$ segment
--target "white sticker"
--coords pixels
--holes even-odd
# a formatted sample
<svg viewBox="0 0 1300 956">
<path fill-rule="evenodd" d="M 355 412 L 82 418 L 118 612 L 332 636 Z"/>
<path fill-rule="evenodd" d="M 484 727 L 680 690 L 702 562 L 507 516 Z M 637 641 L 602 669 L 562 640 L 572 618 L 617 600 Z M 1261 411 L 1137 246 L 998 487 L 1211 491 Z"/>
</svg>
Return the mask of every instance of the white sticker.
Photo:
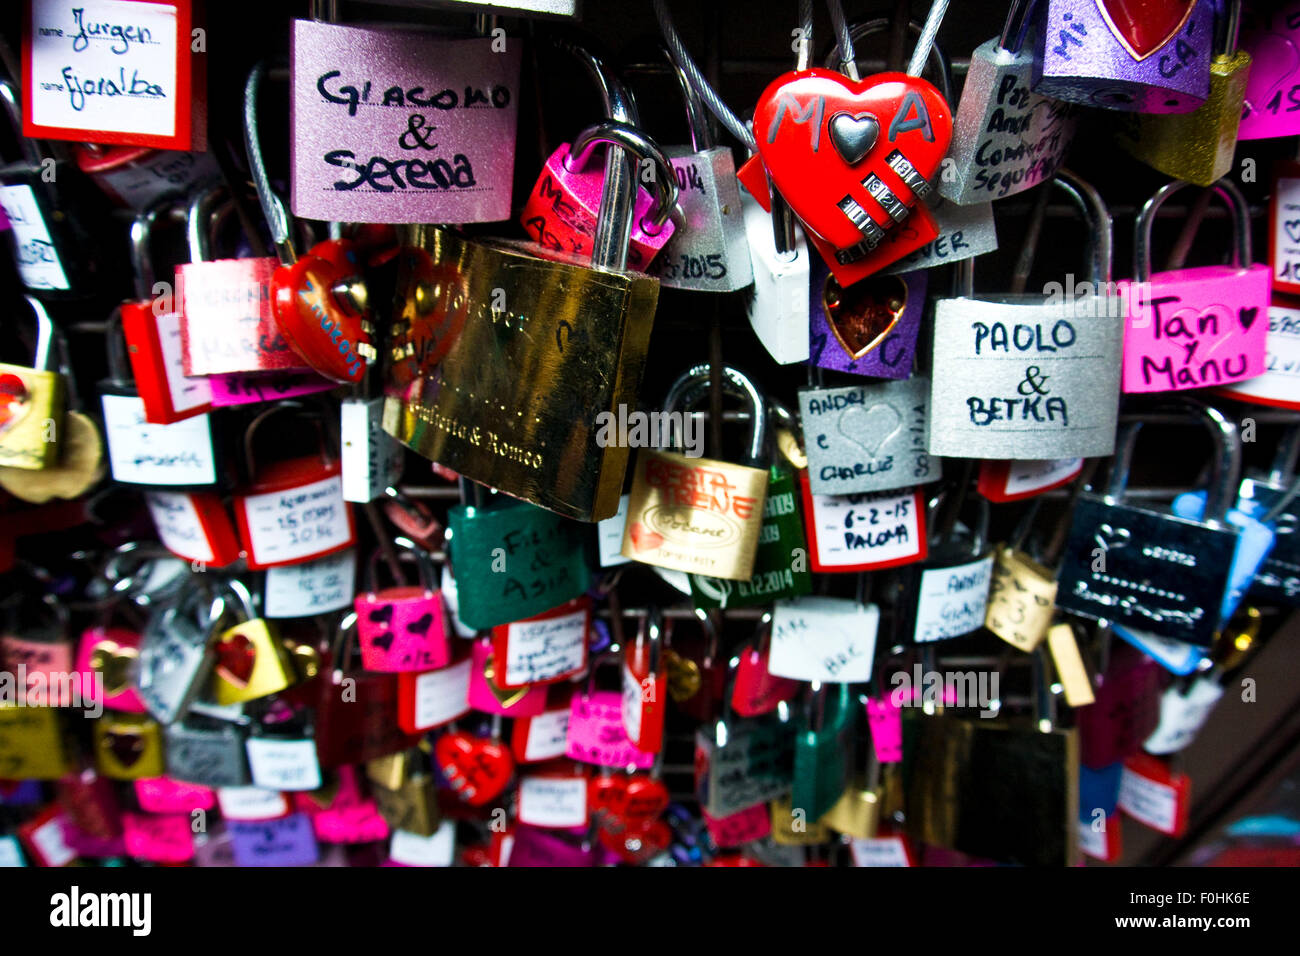
<svg viewBox="0 0 1300 956">
<path fill-rule="evenodd" d="M 267 568 L 264 614 L 267 618 L 282 618 L 303 617 L 335 611 L 352 605 L 355 597 L 355 551 L 351 549 L 314 561 L 293 565 Z"/>
<path fill-rule="evenodd" d="M 458 603 L 457 586 L 449 565 L 443 564 L 440 581 L 440 590 L 444 603 L 448 610 L 454 629 L 459 637 L 466 639 L 473 639 L 478 635 L 475 630 L 467 627 L 461 622 L 458 611 Z"/>
<path fill-rule="evenodd" d="M 22 867 L 26 865 L 16 837 L 10 836 L 0 836 L 0 868 Z"/>
<path fill-rule="evenodd" d="M 277 818 L 289 813 L 288 799 L 279 791 L 250 786 L 244 787 L 225 787 L 217 789 L 218 802 L 222 816 L 233 820 L 261 820 Z"/>
<path fill-rule="evenodd" d="M 204 414 L 170 424 L 152 424 L 145 420 L 143 399 L 133 396 L 102 395 L 107 446 L 113 478 L 119 482 L 150 485 L 211 485 L 217 481 L 209 416 Z"/>
<path fill-rule="evenodd" d="M 1065 480 L 1081 471 L 1083 466 L 1083 459 L 1079 458 L 1044 460 L 1014 460 L 1010 462 L 1004 492 L 1009 495 L 1020 495 L 1053 485 Z"/>
<path fill-rule="evenodd" d="M 167 312 L 155 317 L 156 326 L 169 393 L 174 411 L 180 413 L 199 406 L 212 404 L 212 389 L 209 379 L 202 377 L 188 377 L 184 375 L 180 319 L 180 312 Z"/>
<path fill-rule="evenodd" d="M 540 827 L 573 828 L 586 824 L 588 819 L 587 804 L 587 781 L 585 777 L 555 777 L 532 775 L 522 777 L 519 786 L 518 818 L 521 823 Z"/>
<path fill-rule="evenodd" d="M 341 403 L 341 442 L 343 450 L 343 496 L 348 501 L 368 503 L 381 495 L 385 487 L 397 483 L 403 459 L 402 446 L 382 429 L 382 410 L 384 398 L 365 400 L 346 400 Z"/>
<path fill-rule="evenodd" d="M 1081 851 L 1086 855 L 1101 860 L 1106 860 L 1108 856 L 1108 844 L 1106 831 L 1094 829 L 1091 821 L 1079 820 L 1077 824 L 1078 843 Z M 1118 824 L 1118 820 L 1105 820 L 1105 825 Z"/>
<path fill-rule="evenodd" d="M 953 567 L 926 570 L 921 574 L 920 594 L 914 639 L 918 642 L 926 642 L 962 636 L 979 629 L 984 623 L 991 580 L 993 557 L 989 557 Z"/>
<path fill-rule="evenodd" d="M 856 867 L 906 867 L 910 865 L 902 838 L 898 837 L 869 838 L 855 838 L 851 839 L 851 850 Z"/>
<path fill-rule="evenodd" d="M 79 0 L 75 5 L 61 0 L 31 0 L 31 122 L 43 126 L 167 137 L 175 136 L 178 83 L 177 12 L 175 4 L 110 0 Z"/>
<path fill-rule="evenodd" d="M 340 474 L 280 491 L 250 495 L 240 500 L 247 523 L 251 557 L 255 563 L 265 565 L 290 562 L 329 550 L 352 540 L 348 506 L 342 497 L 342 480 Z"/>
<path fill-rule="evenodd" d="M 630 495 L 621 495 L 617 513 L 613 516 L 597 522 L 597 537 L 600 566 L 611 567 L 627 563 L 633 560 L 622 555 L 621 550 L 628 510 Z"/>
<path fill-rule="evenodd" d="M 432 836 L 426 837 L 408 831 L 400 830 L 394 831 L 390 845 L 390 856 L 393 861 L 414 866 L 447 867 L 453 864 L 455 845 L 455 828 L 453 822 L 447 821 L 442 823 Z"/>
<path fill-rule="evenodd" d="M 588 616 L 588 609 L 584 607 L 575 612 L 532 620 L 519 621 L 507 625 L 506 658 L 504 682 L 506 686 L 516 686 L 550 680 L 581 670 L 585 662 L 586 635 Z"/>
<path fill-rule="evenodd" d="M 314 740 L 286 740 L 271 738 L 250 737 L 247 742 L 247 751 L 252 778 L 255 786 L 273 790 L 296 791 L 317 789 L 322 785 L 321 774 Z"/>
<path fill-rule="evenodd" d="M 528 719 L 527 729 L 527 737 L 524 750 L 525 759 L 529 761 L 540 761 L 564 756 L 567 745 L 569 720 L 572 709 L 567 706 L 559 710 L 547 711 Z"/>
<path fill-rule="evenodd" d="M 1177 817 L 1177 790 L 1172 786 L 1152 780 L 1132 771 L 1129 767 L 1125 766 L 1122 771 L 1118 800 L 1118 806 L 1131 817 L 1155 829 L 1170 835 L 1175 832 Z"/>
<path fill-rule="evenodd" d="M 183 492 L 151 491 L 146 493 L 145 498 L 160 541 L 166 549 L 192 561 L 209 562 L 214 559 L 213 548 L 202 523 L 191 495 Z"/>
<path fill-rule="evenodd" d="M 817 551 L 817 565 L 833 568 L 884 564 L 919 554 L 921 547 L 915 491 L 907 490 L 902 492 L 890 492 L 847 495 L 812 495 L 812 520 Z"/>
<path fill-rule="evenodd" d="M 1266 370 L 1264 374 L 1225 387 L 1225 391 L 1294 407 L 1300 404 L 1300 309 L 1271 305 L 1269 309 L 1269 329 L 1266 342 Z M 1300 224 L 1292 220 L 1292 229 Z M 1300 282 L 1300 274 L 1291 280 Z"/>
<path fill-rule="evenodd" d="M 1224 693 L 1224 687 L 1205 676 L 1196 679 L 1185 695 L 1177 685 L 1169 688 L 1162 694 L 1159 724 L 1143 745 L 1146 751 L 1153 754 L 1168 754 L 1180 750 L 1191 742 Z"/>
<path fill-rule="evenodd" d="M 78 854 L 65 843 L 63 828 L 61 824 L 62 816 L 58 815 L 31 831 L 30 839 L 41 859 L 43 865 L 51 867 L 61 867 L 76 859 Z"/>
<path fill-rule="evenodd" d="M 67 290 L 70 286 L 48 229 L 40 213 L 32 187 L 20 184 L 0 187 L 0 204 L 10 224 L 14 239 L 16 261 L 23 284 L 31 289 Z"/>
<path fill-rule="evenodd" d="M 851 683 L 867 681 L 871 679 L 880 609 L 874 604 L 863 605 L 854 600 L 826 597 L 806 597 L 775 602 L 773 614 L 768 668 L 771 674 L 798 680 L 828 683 Z"/>
<path fill-rule="evenodd" d="M 469 711 L 468 697 L 471 669 L 471 662 L 468 658 L 460 663 L 441 669 L 419 674 L 414 677 L 415 688 L 414 723 L 418 730 L 423 731 L 458 718 Z"/>
<path fill-rule="evenodd" d="M 622 669 L 621 713 L 624 730 L 628 739 L 635 743 L 640 739 L 643 698 L 641 683 L 624 661 Z"/>
</svg>

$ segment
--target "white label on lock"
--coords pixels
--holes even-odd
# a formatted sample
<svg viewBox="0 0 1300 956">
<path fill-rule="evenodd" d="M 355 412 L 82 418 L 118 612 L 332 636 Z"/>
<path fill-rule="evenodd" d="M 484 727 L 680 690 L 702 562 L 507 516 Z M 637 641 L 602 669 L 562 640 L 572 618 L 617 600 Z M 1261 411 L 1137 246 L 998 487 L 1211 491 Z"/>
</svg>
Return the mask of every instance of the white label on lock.
<svg viewBox="0 0 1300 956">
<path fill-rule="evenodd" d="M 42 865 L 52 867 L 61 867 L 78 858 L 76 852 L 66 844 L 61 823 L 63 815 L 56 815 L 48 821 L 33 830 L 30 837 Z"/>
<path fill-rule="evenodd" d="M 510 687 L 550 680 L 583 669 L 585 658 L 588 611 L 585 607 L 570 614 L 512 623 L 507 626 L 506 655 L 504 684 Z"/>
<path fill-rule="evenodd" d="M 252 778 L 255 786 L 275 790 L 289 791 L 316 790 L 322 785 L 321 774 L 316 752 L 315 741 L 311 739 L 287 740 L 268 738 L 250 737 L 247 742 L 247 751 Z"/>
<path fill-rule="evenodd" d="M 1008 469 L 1004 492 L 1009 495 L 1020 495 L 1051 486 L 1077 474 L 1082 470 L 1084 460 L 1080 458 L 1043 460 L 1012 460 Z"/>
<path fill-rule="evenodd" d="M 213 549 L 190 494 L 182 492 L 150 491 L 144 495 L 160 541 L 166 549 L 191 561 L 210 562 L 214 559 Z"/>
<path fill-rule="evenodd" d="M 1294 286 L 1300 284 L 1300 219 L 1296 212 L 1300 209 L 1300 178 L 1280 176 L 1276 179 L 1272 200 L 1274 236 L 1272 245 L 1273 283 L 1285 286 Z"/>
<path fill-rule="evenodd" d="M 1153 754 L 1168 754 L 1180 750 L 1191 742 L 1224 693 L 1224 687 L 1207 677 L 1200 677 L 1194 681 L 1185 694 L 1176 686 L 1168 688 L 1162 695 L 1159 724 L 1143 745 L 1146 751 Z"/>
<path fill-rule="evenodd" d="M 917 495 L 912 489 L 900 492 L 869 493 L 850 495 L 811 495 L 812 528 L 818 566 L 833 568 L 888 564 L 920 554 L 922 545 L 918 520 Z"/>
<path fill-rule="evenodd" d="M 283 618 L 302 617 L 335 611 L 352 605 L 355 597 L 355 551 L 347 550 L 315 561 L 286 566 L 278 566 L 267 569 L 264 614 L 268 618 Z"/>
<path fill-rule="evenodd" d="M 643 697 L 641 683 L 624 661 L 622 668 L 621 718 L 626 736 L 634 743 L 640 740 Z"/>
<path fill-rule="evenodd" d="M 402 446 L 382 429 L 383 398 L 367 400 L 346 400 L 341 403 L 341 427 L 343 494 L 345 500 L 361 503 L 371 502 L 381 495 L 386 487 L 395 483 L 400 476 Z"/>
<path fill-rule="evenodd" d="M 352 542 L 348 505 L 342 497 L 341 474 L 280 491 L 249 495 L 240 501 L 247 521 L 250 554 L 257 564 L 274 564 L 295 561 Z"/>
<path fill-rule="evenodd" d="M 1224 391 L 1295 408 L 1300 407 L 1300 309 L 1274 305 L 1268 308 L 1269 328 L 1266 343 L 1266 370 L 1264 374 L 1225 387 Z M 1300 255 L 1293 261 L 1292 282 L 1300 282 L 1300 274 L 1295 274 L 1300 265 Z M 1294 229 L 1300 223 L 1292 219 L 1291 225 Z"/>
<path fill-rule="evenodd" d="M 415 728 L 423 731 L 459 718 L 469 711 L 468 696 L 472 662 L 468 659 L 448 667 L 416 675 L 413 679 L 415 684 L 414 717 Z"/>
<path fill-rule="evenodd" d="M 772 675 L 804 681 L 828 683 L 855 683 L 871 679 L 880 609 L 874 604 L 863 605 L 853 600 L 827 597 L 806 597 L 776 601 L 773 613 L 768 669 Z"/>
<path fill-rule="evenodd" d="M 587 781 L 585 777 L 561 778 L 537 775 L 529 775 L 522 778 L 519 785 L 518 804 L 518 818 L 521 823 L 540 827 L 573 828 L 585 825 L 588 819 L 587 802 Z"/>
<path fill-rule="evenodd" d="M 597 522 L 597 537 L 600 565 L 605 568 L 627 563 L 633 560 L 622 555 L 621 551 L 629 503 L 630 495 L 621 495 L 617 512 L 614 516 Z"/>
<path fill-rule="evenodd" d="M 14 238 L 16 262 L 23 284 L 31 289 L 68 290 L 70 286 L 47 227 L 40 213 L 34 193 L 30 186 L 19 184 L 0 187 L 0 204 L 9 222 Z"/>
<path fill-rule="evenodd" d="M 114 480 L 126 483 L 153 485 L 211 485 L 217 478 L 209 416 L 204 414 L 170 424 L 152 424 L 145 420 L 143 399 L 133 396 L 102 395 L 102 402 L 109 459 Z"/>
<path fill-rule="evenodd" d="M 540 761 L 564 756 L 567 746 L 569 721 L 571 710 L 568 706 L 558 710 L 547 711 L 528 719 L 527 734 L 524 751 L 525 759 L 529 761 Z"/>
<path fill-rule="evenodd" d="M 953 567 L 925 570 L 921 576 L 919 601 L 914 639 L 918 642 L 927 642 L 962 636 L 980 628 L 984 623 L 991 580 L 993 556 Z"/>
<path fill-rule="evenodd" d="M 393 861 L 413 866 L 448 867 L 453 864 L 455 845 L 455 826 L 451 821 L 442 823 L 434 834 L 427 837 L 407 831 L 401 830 L 394 831 L 390 845 L 390 856 Z"/>
<path fill-rule="evenodd" d="M 1178 794 L 1173 786 L 1150 779 L 1132 771 L 1129 767 L 1125 766 L 1122 771 L 1117 805 L 1127 814 L 1142 823 L 1170 835 L 1175 832 L 1177 820 Z"/>
<path fill-rule="evenodd" d="M 850 845 L 855 867 L 908 867 L 910 864 L 902 838 L 898 837 L 880 837 L 878 838 L 853 838 Z"/>
<path fill-rule="evenodd" d="M 31 99 L 31 122 L 43 126 L 167 137 L 176 135 L 178 41 L 177 4 L 123 0 L 79 0 L 75 6 L 61 0 L 31 0 L 31 72 L 28 80 Z"/>
<path fill-rule="evenodd" d="M 440 580 L 440 591 L 455 631 L 460 638 L 467 639 L 474 639 L 477 635 L 476 631 L 464 625 L 460 619 L 458 611 L 458 596 L 456 582 L 449 565 L 443 564 Z"/>
<path fill-rule="evenodd" d="M 1105 861 L 1108 857 L 1108 844 L 1106 831 L 1095 829 L 1090 821 L 1080 819 L 1077 823 L 1078 844 L 1081 852 L 1091 857 Z M 1109 819 L 1103 822 L 1105 826 L 1118 825 L 1118 820 Z"/>
<path fill-rule="evenodd" d="M 278 791 L 252 786 L 224 787 L 216 789 L 221 816 L 235 820 L 263 820 L 277 818 L 289 813 L 289 804 L 284 794 Z"/>
<path fill-rule="evenodd" d="M 17 838 L 12 836 L 0 836 L 0 868 L 22 867 L 26 865 L 19 846 Z"/>
<path fill-rule="evenodd" d="M 210 405 L 212 400 L 211 382 L 205 377 L 188 377 L 184 375 L 180 319 L 180 312 L 167 312 L 157 316 L 155 321 L 166 379 L 173 409 L 178 413 L 204 405 Z"/>
</svg>

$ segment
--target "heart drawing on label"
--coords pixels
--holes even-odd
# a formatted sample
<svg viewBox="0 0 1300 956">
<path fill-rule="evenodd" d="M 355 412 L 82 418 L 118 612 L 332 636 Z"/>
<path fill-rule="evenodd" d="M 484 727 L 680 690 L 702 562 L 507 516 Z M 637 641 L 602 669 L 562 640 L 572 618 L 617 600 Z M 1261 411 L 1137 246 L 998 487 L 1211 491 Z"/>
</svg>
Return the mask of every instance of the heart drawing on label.
<svg viewBox="0 0 1300 956">
<path fill-rule="evenodd" d="M 427 635 L 433 622 L 433 617 L 432 613 L 427 612 L 416 620 L 408 623 L 406 628 L 409 633 L 416 633 L 422 635 Z"/>
<path fill-rule="evenodd" d="M 831 117 L 829 128 L 831 140 L 840 156 L 850 165 L 856 164 L 870 151 L 878 139 L 880 129 L 878 120 L 873 114 L 867 113 L 856 116 L 846 112 L 840 112 Z"/>
<path fill-rule="evenodd" d="M 390 631 L 381 634 L 371 639 L 371 643 L 375 646 L 380 648 L 386 652 L 390 650 L 394 640 L 394 634 Z"/>
<path fill-rule="evenodd" d="M 1196 5 L 1196 0 L 1169 0 L 1153 3 L 1148 0 L 1098 0 L 1098 6 L 1111 31 L 1132 57 L 1140 62 L 1172 40 L 1188 21 Z"/>
<path fill-rule="evenodd" d="M 873 459 L 882 447 L 903 428 L 903 418 L 894 407 L 886 403 L 878 403 L 867 407 L 855 405 L 842 412 L 837 427 L 841 436 L 863 448 Z"/>
<path fill-rule="evenodd" d="M 1292 241 L 1300 243 L 1300 220 L 1290 220 L 1284 222 L 1284 227 L 1287 234 Z"/>
<path fill-rule="evenodd" d="M 903 280 L 894 275 L 869 277 L 843 289 L 832 275 L 828 275 L 823 287 L 822 302 L 824 311 L 832 331 L 840 345 L 854 360 L 861 358 L 882 344 L 901 318 L 906 308 L 908 295 L 907 286 Z"/>
<path fill-rule="evenodd" d="M 1126 546 L 1131 538 L 1131 532 L 1127 528 L 1111 526 L 1107 523 L 1102 523 L 1093 538 L 1104 551 L 1115 550 Z"/>
<path fill-rule="evenodd" d="M 629 533 L 634 547 L 637 551 L 653 550 L 658 548 L 665 542 L 663 536 L 649 528 L 639 522 L 635 522 L 631 526 Z"/>
<path fill-rule="evenodd" d="M 17 375 L 10 373 L 0 375 L 0 434 L 4 433 L 17 424 L 25 417 L 31 407 L 28 401 L 28 394 L 24 380 Z"/>
</svg>

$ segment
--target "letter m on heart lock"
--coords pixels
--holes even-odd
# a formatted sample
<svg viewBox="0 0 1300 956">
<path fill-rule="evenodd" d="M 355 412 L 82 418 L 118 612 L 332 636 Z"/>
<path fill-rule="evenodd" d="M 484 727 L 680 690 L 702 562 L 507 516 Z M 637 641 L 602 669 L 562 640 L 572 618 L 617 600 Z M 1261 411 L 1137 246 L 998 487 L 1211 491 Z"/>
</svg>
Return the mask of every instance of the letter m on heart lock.
<svg viewBox="0 0 1300 956">
<path fill-rule="evenodd" d="M 789 111 L 795 124 L 811 123 L 810 134 L 810 146 L 813 152 L 818 151 L 825 104 L 824 96 L 816 96 L 806 107 L 802 107 L 797 99 L 791 94 L 785 93 L 779 96 L 775 113 L 769 127 L 767 138 L 769 144 L 774 142 L 785 114 Z"/>
</svg>

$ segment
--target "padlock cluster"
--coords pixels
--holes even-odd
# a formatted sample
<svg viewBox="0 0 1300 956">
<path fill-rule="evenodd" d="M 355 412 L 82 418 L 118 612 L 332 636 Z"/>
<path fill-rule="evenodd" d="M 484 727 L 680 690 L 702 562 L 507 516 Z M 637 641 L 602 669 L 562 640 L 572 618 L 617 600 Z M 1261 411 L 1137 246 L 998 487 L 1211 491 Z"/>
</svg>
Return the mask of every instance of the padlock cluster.
<svg viewBox="0 0 1300 956">
<path fill-rule="evenodd" d="M 614 59 L 572 28 L 578 4 L 518 2 L 467 15 L 455 1 L 396 5 L 383 26 L 325 15 L 276 20 L 269 51 L 237 49 L 222 13 L 184 0 L 95 4 L 96 23 L 69 0 L 23 4 L 21 75 L 0 82 L 22 155 L 0 169 L 7 335 L 0 372 L 0 866 L 891 866 L 1127 862 L 1121 818 L 1179 840 L 1199 797 L 1179 759 L 1300 598 L 1300 478 L 1300 162 L 1281 161 L 1261 193 L 1247 149 L 1300 137 L 1300 3 L 1020 1 L 982 4 L 1004 30 L 973 49 L 943 0 L 907 24 L 889 10 L 848 24 L 837 0 L 803 22 L 770 19 L 794 53 L 736 114 L 695 63 L 707 41 L 676 29 L 667 0 L 639 5 L 653 36 Z M 632 92 L 662 80 L 690 144 L 662 146 Z M 1034 255 L 1087 266 L 1031 289 Z M 1185 265 L 1200 231 L 1228 249 L 1224 264 Z M 1026 237 L 1010 281 L 997 226 Z M 1117 163 L 1145 201 L 1111 187 Z M 599 108 L 571 96 L 574 83 L 598 88 Z M 1134 239 L 1116 266 L 1116 220 Z M 1254 251 L 1266 214 L 1270 263 Z M 950 53 L 968 65 L 957 90 Z"/>
</svg>

